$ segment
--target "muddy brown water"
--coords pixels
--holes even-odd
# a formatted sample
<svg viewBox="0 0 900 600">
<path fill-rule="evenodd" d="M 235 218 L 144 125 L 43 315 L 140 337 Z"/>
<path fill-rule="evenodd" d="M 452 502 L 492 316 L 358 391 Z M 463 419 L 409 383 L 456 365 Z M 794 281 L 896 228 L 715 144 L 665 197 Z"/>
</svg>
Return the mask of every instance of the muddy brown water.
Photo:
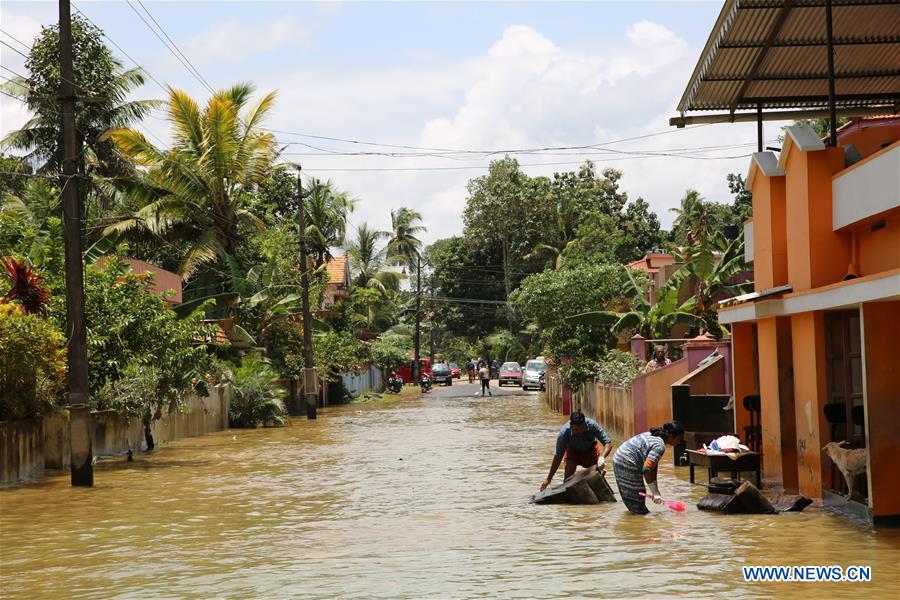
<svg viewBox="0 0 900 600">
<path fill-rule="evenodd" d="M 130 464 L 119 458 L 98 463 L 94 489 L 72 489 L 65 474 L 54 474 L 39 483 L 0 490 L 0 596 L 7 598 L 172 598 L 389 597 L 393 598 L 558 597 L 626 598 L 648 596 L 729 598 L 820 597 L 900 598 L 900 530 L 875 530 L 846 518 L 820 512 L 766 516 L 726 516 L 698 512 L 693 506 L 704 490 L 687 482 L 687 469 L 674 469 L 668 459 L 661 468 L 661 488 L 668 497 L 692 502 L 688 513 L 676 513 L 653 506 L 651 516 L 629 516 L 621 503 L 598 506 L 535 506 L 528 500 L 546 474 L 561 417 L 546 410 L 536 394 L 472 397 L 470 387 L 457 385 L 417 399 L 379 405 L 353 405 L 327 409 L 315 423 L 297 419 L 289 428 L 232 431 L 176 442 Z M 745 583 L 740 571 L 742 565 L 870 565 L 873 576 L 871 583 Z"/>
</svg>

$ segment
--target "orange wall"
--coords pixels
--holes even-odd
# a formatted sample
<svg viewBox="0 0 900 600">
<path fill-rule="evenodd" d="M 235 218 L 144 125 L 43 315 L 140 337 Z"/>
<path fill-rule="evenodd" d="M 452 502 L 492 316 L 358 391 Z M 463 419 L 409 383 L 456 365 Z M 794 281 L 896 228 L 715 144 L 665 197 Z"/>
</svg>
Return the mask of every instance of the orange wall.
<svg viewBox="0 0 900 600">
<path fill-rule="evenodd" d="M 821 449 L 828 438 L 828 425 L 824 417 L 824 406 L 827 401 L 824 312 L 798 314 L 790 316 L 793 338 L 793 358 L 798 460 L 799 492 L 811 498 L 822 498 L 822 483 L 827 474 Z"/>
<path fill-rule="evenodd" d="M 743 408 L 743 398 L 758 393 L 755 362 L 754 323 L 735 323 L 732 327 L 732 346 L 735 407 L 735 430 L 739 438 L 746 443 L 743 428 L 750 425 L 749 413 Z"/>
<path fill-rule="evenodd" d="M 832 209 L 831 176 L 843 168 L 843 150 L 839 148 L 827 148 L 821 151 L 803 152 L 795 147 L 789 151 L 786 167 L 786 223 L 791 224 L 786 229 L 788 277 L 794 291 L 802 291 L 840 281 L 846 273 L 850 258 L 849 233 L 835 233 L 832 228 Z"/>
<path fill-rule="evenodd" d="M 684 358 L 674 362 L 667 367 L 655 370 L 645 376 L 647 428 L 658 427 L 664 423 L 672 420 L 672 398 L 671 385 L 688 374 L 688 360 Z"/>
<path fill-rule="evenodd" d="M 897 468 L 897 458 L 900 454 L 900 379 L 895 348 L 900 335 L 900 301 L 864 303 L 863 312 L 866 407 L 867 443 L 870 452 L 869 473 L 870 498 L 874 516 L 900 515 L 900 472 Z"/>
<path fill-rule="evenodd" d="M 857 230 L 860 273 L 861 276 L 887 271 L 900 267 L 900 216 L 895 216 L 886 220 L 885 227 L 872 231 L 870 225 Z"/>
<path fill-rule="evenodd" d="M 897 141 L 900 137 L 900 125 L 883 126 L 864 127 L 843 133 L 838 133 L 838 138 L 840 146 L 851 144 L 855 146 L 859 152 L 862 158 L 864 158 L 888 145 Z"/>
<path fill-rule="evenodd" d="M 753 198 L 754 278 L 756 292 L 787 283 L 787 256 L 785 214 L 785 180 L 784 176 L 768 177 L 757 172 L 752 189 Z"/>
<path fill-rule="evenodd" d="M 794 414 L 794 397 L 792 377 L 792 332 L 790 320 L 784 317 L 763 319 L 758 322 L 759 356 L 759 370 L 764 468 L 765 479 L 771 483 L 778 483 L 792 490 L 798 486 L 797 472 L 796 428 Z"/>
</svg>

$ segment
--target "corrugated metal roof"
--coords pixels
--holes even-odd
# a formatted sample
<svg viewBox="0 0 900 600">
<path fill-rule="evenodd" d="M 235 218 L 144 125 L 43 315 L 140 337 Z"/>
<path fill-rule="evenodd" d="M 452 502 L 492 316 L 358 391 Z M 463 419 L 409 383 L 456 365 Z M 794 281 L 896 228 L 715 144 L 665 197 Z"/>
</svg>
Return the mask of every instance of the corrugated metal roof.
<svg viewBox="0 0 900 600">
<path fill-rule="evenodd" d="M 828 87 L 826 19 L 826 0 L 727 0 L 712 31 L 679 104 L 678 111 L 707 110 L 731 110 L 763 108 L 820 107 L 827 105 Z M 832 0 L 836 106 L 846 108 L 900 101 L 900 0 Z"/>
</svg>

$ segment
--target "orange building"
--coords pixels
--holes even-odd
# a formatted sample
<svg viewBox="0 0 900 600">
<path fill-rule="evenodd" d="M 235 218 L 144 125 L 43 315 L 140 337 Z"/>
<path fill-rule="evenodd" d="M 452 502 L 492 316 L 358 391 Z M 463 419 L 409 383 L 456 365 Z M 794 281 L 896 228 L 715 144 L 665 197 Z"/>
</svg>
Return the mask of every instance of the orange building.
<svg viewBox="0 0 900 600">
<path fill-rule="evenodd" d="M 856 480 L 855 504 L 877 524 L 900 523 L 900 372 L 896 346 L 900 340 L 900 93 L 900 44 L 892 31 L 897 22 L 897 5 L 869 3 L 727 0 L 683 96 L 673 125 L 744 121 L 758 122 L 758 150 L 751 159 L 746 185 L 753 195 L 753 218 L 745 226 L 746 249 L 755 271 L 755 293 L 729 300 L 718 315 L 732 330 L 736 432 L 746 432 L 751 416 L 740 400 L 748 396 L 759 396 L 758 430 L 761 435 L 765 485 L 797 491 L 819 501 L 831 501 L 830 491 L 841 491 L 844 481 L 822 449 L 828 442 L 847 440 L 853 447 L 865 449 L 866 473 Z M 823 140 L 805 123 L 787 127 L 779 154 L 763 150 L 763 122 L 769 120 L 821 119 L 827 118 L 832 132 Z M 725 110 L 729 113 L 685 116 L 691 110 Z M 838 131 L 836 121 L 841 115 L 854 119 Z"/>
</svg>

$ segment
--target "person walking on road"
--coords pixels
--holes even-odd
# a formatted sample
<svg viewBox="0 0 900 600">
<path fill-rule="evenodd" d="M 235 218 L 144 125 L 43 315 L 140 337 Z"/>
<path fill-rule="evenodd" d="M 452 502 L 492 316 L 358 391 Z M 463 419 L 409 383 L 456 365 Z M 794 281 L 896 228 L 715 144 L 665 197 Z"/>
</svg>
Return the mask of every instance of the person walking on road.
<svg viewBox="0 0 900 600">
<path fill-rule="evenodd" d="M 466 364 L 467 375 L 468 377 L 468 381 L 470 384 L 474 383 L 475 369 L 475 363 L 473 359 L 469 359 Z"/>
<path fill-rule="evenodd" d="M 490 370 L 486 364 L 482 365 L 478 372 L 481 383 L 481 395 L 484 396 L 486 390 L 488 395 L 488 396 L 492 396 L 490 388 Z"/>
</svg>

